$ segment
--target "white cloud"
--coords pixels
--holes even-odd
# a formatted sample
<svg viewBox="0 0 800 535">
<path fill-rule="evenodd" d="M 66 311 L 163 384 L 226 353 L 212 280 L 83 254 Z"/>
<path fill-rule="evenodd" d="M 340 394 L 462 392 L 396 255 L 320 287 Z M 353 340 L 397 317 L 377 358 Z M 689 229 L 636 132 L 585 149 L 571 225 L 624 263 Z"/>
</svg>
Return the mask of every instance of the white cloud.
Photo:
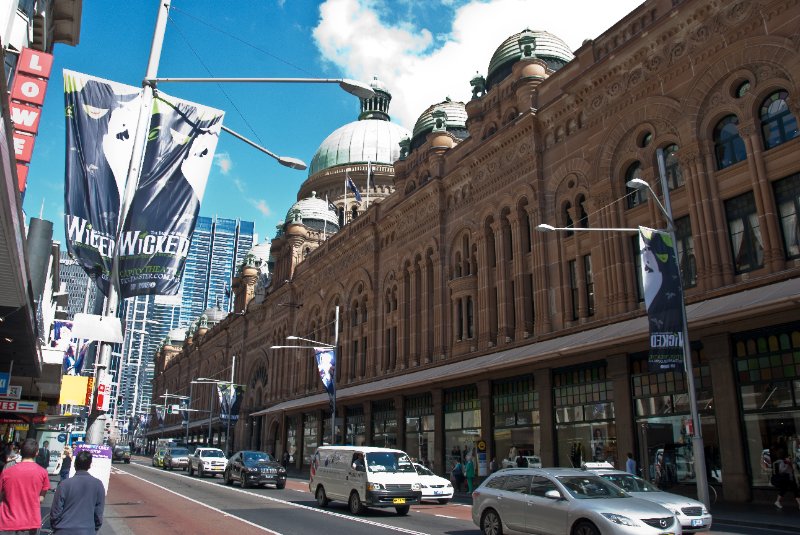
<svg viewBox="0 0 800 535">
<path fill-rule="evenodd" d="M 440 33 L 448 28 L 428 28 L 416 27 L 408 21 L 379 18 L 392 5 L 371 0 L 326 0 L 320 6 L 320 20 L 313 34 L 323 57 L 339 67 L 349 77 L 369 82 L 375 74 L 386 84 L 393 96 L 390 112 L 394 121 L 411 128 L 418 117 L 426 108 L 449 97 L 454 100 L 466 102 L 471 96 L 469 81 L 477 72 L 485 76 L 492 54 L 506 38 L 527 28 L 548 31 L 564 40 L 574 52 L 585 39 L 596 38 L 641 3 L 641 0 L 620 0 L 608 3 L 585 0 L 566 0 L 562 2 L 535 0 L 472 0 L 456 10 L 449 33 Z M 424 4 L 417 3 L 418 9 L 424 9 Z"/>
<path fill-rule="evenodd" d="M 231 180 L 236 188 L 240 193 L 245 193 L 246 188 L 245 187 L 244 182 L 238 177 L 232 177 Z"/>
<path fill-rule="evenodd" d="M 263 216 L 268 217 L 272 214 L 272 210 L 264 199 L 249 199 L 248 202 L 258 210 Z"/>
<path fill-rule="evenodd" d="M 233 163 L 228 152 L 223 153 L 218 153 L 214 155 L 214 164 L 218 167 L 220 171 L 223 175 L 227 175 L 230 171 L 233 166 Z"/>
</svg>

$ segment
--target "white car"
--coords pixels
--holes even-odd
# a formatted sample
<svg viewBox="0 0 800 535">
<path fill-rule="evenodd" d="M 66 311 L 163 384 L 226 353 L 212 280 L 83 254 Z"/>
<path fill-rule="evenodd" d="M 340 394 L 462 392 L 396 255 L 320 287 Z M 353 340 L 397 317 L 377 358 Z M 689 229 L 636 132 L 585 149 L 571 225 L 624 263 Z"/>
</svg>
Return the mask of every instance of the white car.
<svg viewBox="0 0 800 535">
<path fill-rule="evenodd" d="M 681 523 L 684 533 L 707 531 L 711 530 L 712 516 L 702 502 L 679 495 L 663 491 L 648 481 L 624 471 L 608 468 L 612 465 L 606 463 L 586 463 L 587 470 L 594 473 L 611 482 L 637 498 L 641 498 L 658 504 L 673 512 Z M 596 469 L 593 465 L 599 465 Z"/>
<path fill-rule="evenodd" d="M 527 467 L 534 468 L 542 468 L 542 463 L 540 457 L 536 455 L 523 455 L 523 457 L 527 463 Z M 502 468 L 514 468 L 518 467 L 516 459 L 502 459 Z"/>
<path fill-rule="evenodd" d="M 442 504 L 446 504 L 453 496 L 454 489 L 451 483 L 448 479 L 438 476 L 429 469 L 424 466 L 417 463 L 413 463 L 414 467 L 419 475 L 422 493 L 422 500 L 435 500 Z"/>
<path fill-rule="evenodd" d="M 191 477 L 196 471 L 200 477 L 204 477 L 207 473 L 214 477 L 217 473 L 223 474 L 227 464 L 227 460 L 222 450 L 218 448 L 197 448 L 194 453 L 188 457 L 188 472 Z"/>
</svg>

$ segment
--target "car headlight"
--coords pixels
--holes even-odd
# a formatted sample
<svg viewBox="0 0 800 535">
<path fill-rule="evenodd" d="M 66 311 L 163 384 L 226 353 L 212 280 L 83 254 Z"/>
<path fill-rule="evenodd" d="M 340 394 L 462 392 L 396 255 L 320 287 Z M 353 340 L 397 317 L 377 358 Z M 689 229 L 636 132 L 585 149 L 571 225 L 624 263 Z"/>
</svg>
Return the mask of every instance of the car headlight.
<svg viewBox="0 0 800 535">
<path fill-rule="evenodd" d="M 278 473 L 283 474 L 287 473 L 286 472 L 286 469 L 282 467 L 281 466 L 278 470 Z"/>
<path fill-rule="evenodd" d="M 383 485 L 379 483 L 370 483 L 367 485 L 367 489 L 371 491 L 381 490 L 385 489 Z"/>
<path fill-rule="evenodd" d="M 411 489 L 415 491 L 421 490 L 421 486 L 420 483 L 414 483 L 411 485 Z"/>
<path fill-rule="evenodd" d="M 428 488 L 428 485 L 421 483 L 420 484 L 420 488 Z"/>
<path fill-rule="evenodd" d="M 627 526 L 639 526 L 640 524 L 635 520 L 618 514 L 612 513 L 601 513 L 605 518 L 612 522 L 616 524 Z"/>
<path fill-rule="evenodd" d="M 710 514 L 706 507 L 704 505 L 702 508 L 702 515 L 706 515 Z"/>
<path fill-rule="evenodd" d="M 447 482 L 446 487 L 447 488 L 453 488 L 451 483 L 449 482 Z"/>
</svg>

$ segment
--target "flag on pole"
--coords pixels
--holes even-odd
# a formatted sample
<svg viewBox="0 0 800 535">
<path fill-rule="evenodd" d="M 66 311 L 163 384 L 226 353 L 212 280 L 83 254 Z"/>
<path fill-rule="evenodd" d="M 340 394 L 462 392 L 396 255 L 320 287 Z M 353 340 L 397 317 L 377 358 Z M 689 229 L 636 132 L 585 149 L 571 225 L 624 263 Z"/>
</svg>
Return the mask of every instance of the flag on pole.
<svg viewBox="0 0 800 535">
<path fill-rule="evenodd" d="M 336 357 L 334 348 L 324 347 L 326 348 L 314 348 L 316 361 L 319 374 L 323 385 L 329 396 L 332 407 L 335 397 L 335 377 Z"/>
<path fill-rule="evenodd" d="M 159 427 L 164 427 L 164 420 L 166 407 L 158 406 L 157 405 L 156 410 L 157 419 Z"/>
<path fill-rule="evenodd" d="M 650 335 L 649 371 L 684 370 L 684 344 L 689 341 L 683 339 L 684 311 L 679 267 L 675 255 L 671 235 L 666 232 L 639 226 L 641 258 L 641 268 Z"/>
<path fill-rule="evenodd" d="M 368 189 L 371 188 L 375 188 L 374 176 L 372 168 L 371 161 L 368 161 L 367 180 L 367 185 Z"/>
<path fill-rule="evenodd" d="M 346 187 L 354 194 L 357 201 L 360 202 L 362 201 L 362 197 L 358 189 L 352 179 L 349 175 L 349 173 L 346 173 Z"/>
</svg>

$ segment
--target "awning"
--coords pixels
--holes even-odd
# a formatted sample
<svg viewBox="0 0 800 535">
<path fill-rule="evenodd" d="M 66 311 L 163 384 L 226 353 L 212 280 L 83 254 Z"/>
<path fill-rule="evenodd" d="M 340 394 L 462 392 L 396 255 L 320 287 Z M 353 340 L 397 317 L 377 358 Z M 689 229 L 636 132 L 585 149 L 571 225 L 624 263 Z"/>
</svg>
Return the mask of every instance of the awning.
<svg viewBox="0 0 800 535">
<path fill-rule="evenodd" d="M 642 340 L 648 336 L 648 324 L 646 315 L 623 321 L 485 355 L 412 372 L 337 390 L 337 403 L 374 394 L 384 395 L 388 392 L 417 387 L 429 387 L 452 377 L 479 376 L 485 372 L 495 372 L 507 369 L 518 369 L 520 365 L 533 363 L 583 351 L 596 351 L 619 345 Z M 800 301 L 800 277 L 776 283 L 687 305 L 687 316 L 691 330 L 732 321 L 756 314 L 763 310 L 776 312 L 787 309 L 796 309 Z M 315 395 L 286 401 L 250 414 L 251 417 L 315 406 L 328 406 L 327 392 Z"/>
</svg>

